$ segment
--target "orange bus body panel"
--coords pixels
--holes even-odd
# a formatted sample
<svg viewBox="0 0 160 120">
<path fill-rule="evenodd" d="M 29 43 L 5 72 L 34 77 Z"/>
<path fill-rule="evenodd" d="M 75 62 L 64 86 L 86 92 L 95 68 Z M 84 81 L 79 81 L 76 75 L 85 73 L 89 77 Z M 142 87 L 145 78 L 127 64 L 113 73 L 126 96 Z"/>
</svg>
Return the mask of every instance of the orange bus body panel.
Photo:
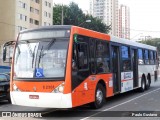
<svg viewBox="0 0 160 120">
<path fill-rule="evenodd" d="M 94 101 L 95 99 L 95 94 L 96 86 L 99 80 L 104 80 L 104 81 L 106 84 L 107 94 L 106 92 L 106 97 L 113 96 L 113 86 L 111 87 L 109 87 L 109 80 L 113 79 L 112 78 L 112 74 L 103 74 L 99 75 L 92 75 L 90 76 L 85 80 L 76 88 L 72 91 L 72 106 L 74 107 L 86 104 Z M 74 26 L 73 26 L 71 30 L 72 31 L 71 33 L 70 44 L 73 44 L 73 35 L 75 34 L 82 35 L 86 36 L 103 40 L 110 41 L 110 36 L 106 34 L 101 33 L 90 30 L 86 30 L 86 29 Z M 69 70 L 67 66 L 67 70 L 70 75 L 71 75 L 72 70 L 71 67 L 71 61 L 70 64 L 70 68 Z M 70 53 L 70 57 L 68 54 L 68 61 L 71 57 L 72 59 L 72 49 L 71 49 Z M 95 80 L 91 80 L 93 76 L 97 79 Z M 87 88 L 84 87 L 88 86 L 87 87 Z"/>
<path fill-rule="evenodd" d="M 73 40 L 72 33 L 73 35 L 73 31 L 71 28 L 71 31 L 69 43 L 68 50 L 67 59 L 66 70 L 65 79 L 64 92 L 63 91 L 64 94 L 71 93 L 71 83 L 72 85 L 71 80 L 71 74 L 72 68 L 71 70 L 72 58 L 72 54 L 73 44 Z"/>
<path fill-rule="evenodd" d="M 99 39 L 104 40 L 110 41 L 110 39 L 111 39 L 109 35 L 103 33 L 97 32 L 91 30 L 87 30 L 84 28 L 82 28 L 74 26 L 72 28 L 73 32 L 74 33 L 70 35 L 73 36 L 73 34 L 78 34 L 90 37 Z"/>
<path fill-rule="evenodd" d="M 96 86 L 99 81 L 99 80 L 103 80 L 106 84 L 106 90 L 107 88 L 106 97 L 114 96 L 113 95 L 113 86 L 110 87 L 109 85 L 109 81 L 112 80 L 112 74 L 102 74 L 100 75 L 92 75 L 90 76 L 85 80 L 76 88 L 75 89 L 74 91 L 73 89 L 72 96 L 72 106 L 74 107 L 86 104 L 94 101 L 95 100 L 95 96 Z"/>
</svg>

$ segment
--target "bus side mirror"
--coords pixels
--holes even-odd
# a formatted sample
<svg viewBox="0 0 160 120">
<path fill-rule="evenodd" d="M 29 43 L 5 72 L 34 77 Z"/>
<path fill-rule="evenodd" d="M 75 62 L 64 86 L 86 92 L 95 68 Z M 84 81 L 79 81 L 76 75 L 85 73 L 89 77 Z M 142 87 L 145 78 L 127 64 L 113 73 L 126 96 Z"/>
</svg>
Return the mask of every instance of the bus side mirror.
<svg viewBox="0 0 160 120">
<path fill-rule="evenodd" d="M 6 63 L 11 63 L 11 61 L 13 53 L 13 49 L 14 47 L 13 46 L 15 45 L 15 41 L 8 41 L 10 42 L 6 42 L 3 46 L 3 55 L 2 53 L 3 57 L 2 55 L 3 59 L 3 62 Z"/>
</svg>

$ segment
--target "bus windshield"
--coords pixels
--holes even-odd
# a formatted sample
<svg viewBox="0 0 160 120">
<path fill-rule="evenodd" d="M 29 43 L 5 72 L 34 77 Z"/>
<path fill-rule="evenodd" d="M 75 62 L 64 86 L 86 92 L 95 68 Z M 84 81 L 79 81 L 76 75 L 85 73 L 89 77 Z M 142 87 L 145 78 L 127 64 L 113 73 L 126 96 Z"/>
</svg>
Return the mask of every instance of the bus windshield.
<svg viewBox="0 0 160 120">
<path fill-rule="evenodd" d="M 64 78 L 65 74 L 66 59 L 67 51 L 68 44 L 69 38 L 43 38 L 45 39 L 33 40 L 21 40 L 17 43 L 16 48 L 14 63 L 14 78 Z"/>
</svg>

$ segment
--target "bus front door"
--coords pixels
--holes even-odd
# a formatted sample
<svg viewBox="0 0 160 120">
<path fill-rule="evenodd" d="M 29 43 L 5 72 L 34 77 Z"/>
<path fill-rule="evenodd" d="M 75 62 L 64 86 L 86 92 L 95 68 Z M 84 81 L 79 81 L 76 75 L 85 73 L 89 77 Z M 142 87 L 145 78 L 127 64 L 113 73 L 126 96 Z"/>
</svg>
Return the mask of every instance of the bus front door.
<svg viewBox="0 0 160 120">
<path fill-rule="evenodd" d="M 112 66 L 113 80 L 113 88 L 114 94 L 120 93 L 121 89 L 120 73 L 120 53 L 119 46 L 116 46 L 112 45 L 111 48 L 111 52 Z"/>
</svg>

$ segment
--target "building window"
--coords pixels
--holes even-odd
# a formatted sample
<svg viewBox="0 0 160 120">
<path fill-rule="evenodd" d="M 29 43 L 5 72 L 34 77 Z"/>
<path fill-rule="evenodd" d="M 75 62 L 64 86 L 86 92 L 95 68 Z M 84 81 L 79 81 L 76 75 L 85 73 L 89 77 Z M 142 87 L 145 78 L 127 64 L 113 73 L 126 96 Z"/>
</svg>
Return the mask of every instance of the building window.
<svg viewBox="0 0 160 120">
<path fill-rule="evenodd" d="M 22 30 L 22 26 L 18 26 L 18 32 Z"/>
<path fill-rule="evenodd" d="M 26 21 L 27 21 L 27 16 L 23 15 L 23 20 Z"/>
<path fill-rule="evenodd" d="M 51 8 L 51 3 L 48 3 L 50 8 Z"/>
<path fill-rule="evenodd" d="M 35 0 L 35 2 L 39 4 L 39 0 Z"/>
<path fill-rule="evenodd" d="M 27 4 L 25 2 L 23 5 L 24 10 L 25 9 L 27 9 Z"/>
<path fill-rule="evenodd" d="M 18 19 L 21 19 L 21 14 L 18 13 L 17 16 L 18 14 Z"/>
<path fill-rule="evenodd" d="M 35 20 L 35 25 L 39 25 L 39 21 L 37 20 Z"/>
<path fill-rule="evenodd" d="M 30 7 L 30 12 L 33 12 L 34 14 L 34 8 L 32 7 Z"/>
<path fill-rule="evenodd" d="M 30 23 L 33 24 L 33 20 L 34 19 L 30 18 Z"/>
<path fill-rule="evenodd" d="M 50 12 L 49 14 L 48 12 L 48 17 L 51 18 Z"/>
<path fill-rule="evenodd" d="M 39 10 L 37 9 L 35 9 L 35 13 L 38 14 L 39 14 Z"/>
<path fill-rule="evenodd" d="M 48 12 L 44 11 L 44 16 L 47 17 L 47 13 Z"/>
<path fill-rule="evenodd" d="M 27 4 L 20 1 L 18 2 L 18 6 L 22 8 L 27 9 Z"/>
<path fill-rule="evenodd" d="M 22 20 L 27 21 L 27 16 L 24 16 L 26 15 L 20 14 L 18 12 L 18 19 Z"/>
<path fill-rule="evenodd" d="M 45 1 L 45 6 L 47 6 L 47 1 Z"/>
</svg>

